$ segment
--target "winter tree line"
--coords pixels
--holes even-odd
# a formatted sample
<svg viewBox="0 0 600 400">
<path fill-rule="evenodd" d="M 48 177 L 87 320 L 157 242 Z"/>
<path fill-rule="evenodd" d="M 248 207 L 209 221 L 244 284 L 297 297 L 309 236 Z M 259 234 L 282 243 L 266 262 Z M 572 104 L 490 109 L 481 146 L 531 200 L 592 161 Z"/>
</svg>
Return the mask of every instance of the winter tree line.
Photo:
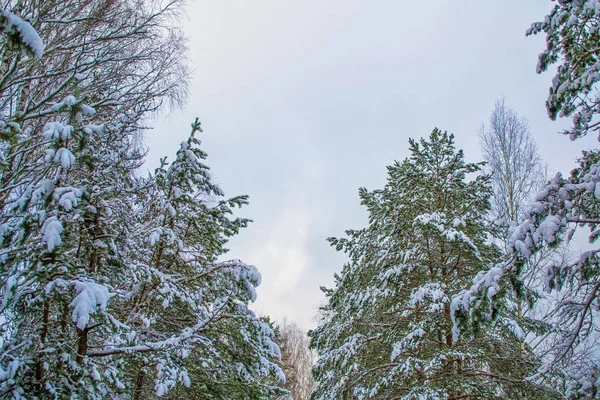
<svg viewBox="0 0 600 400">
<path fill-rule="evenodd" d="M 467 163 L 462 151 L 455 148 L 453 135 L 435 128 L 428 138 L 409 141 L 410 157 L 387 167 L 387 184 L 379 190 L 359 189 L 360 200 L 370 214 L 367 228 L 346 231 L 346 237 L 328 239 L 335 248 L 346 253 L 349 259 L 335 279 L 335 288 L 323 288 L 327 301 L 321 310 L 319 326 L 310 332 L 311 347 L 319 353 L 314 368 L 316 386 L 312 393 L 313 399 L 600 399 L 600 348 L 598 344 L 600 296 L 600 263 L 596 241 L 600 234 L 600 150 L 585 150 L 569 176 L 548 176 L 525 120 L 500 100 L 479 135 L 485 163 Z M 544 20 L 533 24 L 526 35 L 545 34 L 547 48 L 539 55 L 538 74 L 556 66 L 546 105 L 550 119 L 572 117 L 572 127 L 564 132 L 572 141 L 600 131 L 600 45 L 600 0 L 558 0 Z M 581 251 L 573 240 L 575 233 L 589 241 L 589 250 Z"/>
<path fill-rule="evenodd" d="M 360 198 L 370 214 L 368 226 L 328 240 L 339 251 L 345 251 L 349 260 L 335 278 L 335 288 L 322 288 L 327 298 L 319 313 L 318 327 L 307 334 L 295 324 L 257 316 L 250 308 L 262 277 L 256 268 L 239 260 L 226 260 L 227 240 L 251 222 L 235 216 L 236 209 L 249 203 L 246 195 L 227 197 L 212 179 L 201 144 L 202 125 L 196 120 L 173 158 L 164 157 L 154 173 L 142 173 L 146 151 L 143 142 L 149 116 L 185 104 L 189 76 L 182 30 L 176 22 L 184 7 L 180 0 L 4 0 L 0 8 L 0 398 L 27 399 L 447 399 L 590 399 L 600 397 L 600 366 L 597 317 L 600 304 L 600 265 L 596 240 L 600 233 L 600 150 L 586 150 L 569 176 L 550 175 L 539 155 L 526 121 L 500 100 L 479 135 L 485 163 L 469 163 L 454 143 L 454 136 L 436 128 L 427 138 L 409 140 L 410 157 L 389 166 L 387 184 L 380 190 L 359 189 Z M 546 104 L 550 118 L 572 117 L 573 125 L 565 133 L 572 140 L 600 131 L 600 61 L 600 0 L 562 0 L 526 33 L 545 35 L 547 48 L 539 55 L 538 74 L 556 66 Z M 571 239 L 587 235 L 590 249 L 581 253 Z"/>
</svg>

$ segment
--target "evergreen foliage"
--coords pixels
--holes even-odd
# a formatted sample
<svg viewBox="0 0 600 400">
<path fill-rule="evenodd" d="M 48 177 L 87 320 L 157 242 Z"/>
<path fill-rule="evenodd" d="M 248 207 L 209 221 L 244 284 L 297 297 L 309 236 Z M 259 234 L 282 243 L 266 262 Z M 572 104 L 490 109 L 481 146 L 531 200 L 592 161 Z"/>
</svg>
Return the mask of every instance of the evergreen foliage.
<svg viewBox="0 0 600 400">
<path fill-rule="evenodd" d="M 234 208 L 247 204 L 247 196 L 227 198 L 212 180 L 199 142 L 200 123 L 194 122 L 190 138 L 182 143 L 173 164 L 162 163 L 155 173 L 143 178 L 138 175 L 145 155 L 139 144 L 143 118 L 178 91 L 177 87 L 164 88 L 182 64 L 166 66 L 146 58 L 153 45 L 169 47 L 167 42 L 149 42 L 149 38 L 159 39 L 167 9 L 152 9 L 156 4 L 140 2 L 132 8 L 120 1 L 108 9 L 92 1 L 75 8 L 57 8 L 59 3 L 49 2 L 38 12 L 66 17 L 55 25 L 71 25 L 71 31 L 53 30 L 50 22 L 39 30 L 9 10 L 1 10 L 3 67 L 10 66 L 0 83 L 1 112 L 0 119 L 0 299 L 0 398 L 57 399 L 149 399 L 158 397 L 232 399 L 269 398 L 284 391 L 277 386 L 285 379 L 277 363 L 280 353 L 272 329 L 249 309 L 262 278 L 255 267 L 238 260 L 220 261 L 228 240 L 250 221 L 232 216 Z M 110 47 L 121 37 L 122 57 L 85 64 L 96 35 L 105 35 L 106 23 L 101 14 L 131 17 L 115 21 L 101 49 L 118 54 Z M 81 52 L 75 60 L 60 47 L 62 33 L 92 41 L 89 46 L 74 41 L 71 52 Z M 106 81 L 98 80 L 103 73 L 113 74 Z M 72 11 L 81 18 L 65 19 Z M 56 78 L 66 74 L 66 84 Z"/>
<path fill-rule="evenodd" d="M 596 86 L 600 80 L 600 64 L 598 66 L 600 34 L 598 27 L 600 20 L 600 3 L 596 0 L 558 0 L 551 11 L 542 21 L 533 23 L 526 33 L 528 35 L 546 33 L 546 48 L 539 56 L 537 68 L 538 74 L 547 71 L 552 65 L 557 64 L 557 69 L 550 88 L 546 105 L 550 119 L 572 116 L 574 125 L 564 132 L 573 140 L 590 132 L 598 130 L 600 126 L 597 116 L 600 99 Z"/>
<path fill-rule="evenodd" d="M 600 263 L 597 256 L 600 251 L 596 245 L 600 223 L 598 202 L 600 197 L 600 154 L 597 148 L 585 152 L 567 179 L 558 174 L 547 183 L 508 233 L 509 254 L 489 269 L 481 272 L 470 287 L 454 299 L 455 328 L 467 329 L 488 321 L 480 315 L 501 309 L 504 302 L 500 288 L 518 287 L 522 282 L 522 266 L 544 250 L 569 243 L 578 227 L 588 227 L 591 248 L 573 262 L 552 263 L 540 271 L 546 278 L 546 291 L 559 297 L 559 302 L 546 320 L 550 326 L 548 338 L 551 344 L 537 373 L 528 378 L 531 382 L 554 381 L 562 382 L 565 388 L 564 394 L 567 399 L 596 398 L 600 392 L 598 373 L 600 362 L 597 352 L 599 329 L 597 323 L 600 294 Z M 539 56 L 537 72 L 541 73 L 556 65 L 557 71 L 552 81 L 546 106 L 551 119 L 572 116 L 574 125 L 565 132 L 573 140 L 599 129 L 598 114 L 599 50 L 597 44 L 599 40 L 600 4 L 597 0 L 559 0 L 543 21 L 533 23 L 526 35 L 545 33 L 546 37 L 546 48 Z"/>
<path fill-rule="evenodd" d="M 553 398 L 554 392 L 522 380 L 537 364 L 529 349 L 522 357 L 519 353 L 519 331 L 514 329 L 514 322 L 507 313 L 497 316 L 504 323 L 492 331 L 480 330 L 457 341 L 453 337 L 450 303 L 453 296 L 470 283 L 476 273 L 498 257 L 499 249 L 489 243 L 489 230 L 483 218 L 489 207 L 490 186 L 488 177 L 478 174 L 482 165 L 465 162 L 462 150 L 455 150 L 453 135 L 435 129 L 427 140 L 410 140 L 410 157 L 389 167 L 385 189 L 370 192 L 363 188 L 359 190 L 361 201 L 369 211 L 368 228 L 347 231 L 348 238 L 330 239 L 331 244 L 349 255 L 350 261 L 336 278 L 336 288 L 325 290 L 327 300 L 319 327 L 311 333 L 311 345 L 320 355 L 314 370 L 317 386 L 312 395 L 313 399 L 376 398 L 412 399 L 423 398 L 452 399 L 465 397 L 487 399 L 516 398 Z"/>
</svg>

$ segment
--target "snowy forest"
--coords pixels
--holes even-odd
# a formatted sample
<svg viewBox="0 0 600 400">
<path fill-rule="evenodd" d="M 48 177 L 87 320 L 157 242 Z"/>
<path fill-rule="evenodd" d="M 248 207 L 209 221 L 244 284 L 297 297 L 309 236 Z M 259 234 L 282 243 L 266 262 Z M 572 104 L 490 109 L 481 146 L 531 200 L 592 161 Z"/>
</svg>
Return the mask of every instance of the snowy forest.
<svg viewBox="0 0 600 400">
<path fill-rule="evenodd" d="M 275 399 L 302 400 L 387 399 L 420 400 L 521 399 L 598 399 L 600 394 L 600 162 L 598 143 L 582 153 L 569 171 L 555 173 L 543 159 L 527 119 L 500 94 L 480 132 L 453 132 L 437 125 L 434 113 L 427 122 L 430 131 L 410 132 L 406 158 L 388 162 L 385 185 L 377 190 L 360 187 L 358 200 L 368 214 L 367 226 L 347 230 L 338 237 L 321 238 L 348 261 L 337 267 L 332 286 L 322 285 L 323 298 L 313 330 L 253 309 L 263 277 L 260 267 L 228 256 L 230 242 L 254 221 L 240 216 L 249 204 L 249 195 L 226 195 L 209 165 L 200 119 L 194 119 L 175 153 L 163 155 L 154 170 L 148 170 L 146 137 L 156 116 L 183 108 L 189 98 L 191 73 L 182 21 L 188 4 L 179 0 L 2 0 L 0 12 L 0 399 Z M 543 36 L 546 46 L 538 50 L 537 73 L 545 79 L 549 96 L 537 99 L 552 121 L 566 118 L 569 127 L 555 134 L 566 147 L 600 133 L 600 0 L 548 0 L 548 13 L 532 23 L 523 36 Z M 482 160 L 475 161 L 456 145 L 458 135 L 471 135 L 481 148 Z M 227 165 L 243 174 L 244 165 Z"/>
</svg>

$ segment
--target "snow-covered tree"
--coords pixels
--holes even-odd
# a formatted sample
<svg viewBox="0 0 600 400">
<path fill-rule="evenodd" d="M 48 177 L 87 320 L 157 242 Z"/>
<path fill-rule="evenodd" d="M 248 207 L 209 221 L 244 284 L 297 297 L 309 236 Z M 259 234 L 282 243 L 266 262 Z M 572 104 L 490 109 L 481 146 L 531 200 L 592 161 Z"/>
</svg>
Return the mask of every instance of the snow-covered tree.
<svg viewBox="0 0 600 400">
<path fill-rule="evenodd" d="M 572 116 L 574 126 L 565 132 L 573 140 L 592 131 L 600 130 L 600 122 L 597 117 L 600 98 L 597 85 L 600 80 L 600 66 L 598 62 L 600 55 L 598 25 L 600 21 L 600 5 L 597 0 L 558 0 L 551 11 L 542 22 L 536 22 L 527 30 L 526 35 L 546 33 L 546 49 L 540 54 L 536 72 L 541 73 L 548 70 L 552 65 L 557 64 L 557 70 L 552 82 L 546 104 L 549 116 L 553 119 Z"/>
<path fill-rule="evenodd" d="M 97 307 L 103 311 L 110 296 L 108 288 L 92 279 L 84 270 L 93 268 L 88 257 L 89 237 L 85 222 L 90 214 L 106 212 L 101 208 L 93 210 L 93 204 L 102 201 L 102 194 L 96 196 L 93 189 L 83 185 L 93 179 L 92 159 L 100 148 L 87 145 L 105 143 L 110 129 L 87 123 L 96 114 L 94 109 L 71 95 L 53 103 L 44 102 L 42 106 L 48 118 L 23 119 L 17 108 L 9 107 L 18 100 L 9 89 L 2 90 L 0 96 L 4 101 L 2 120 L 2 172 L 0 184 L 2 212 L 0 216 L 2 229 L 2 264 L 0 268 L 2 283 L 2 352 L 0 386 L 2 393 L 17 398 L 26 394 L 33 396 L 61 397 L 73 391 L 102 393 L 92 378 L 94 368 L 83 368 L 81 356 L 86 340 L 88 322 Z M 9 60 L 14 70 L 19 70 L 21 57 L 26 62 L 37 63 L 44 52 L 43 41 L 31 25 L 8 10 L 2 10 L 6 28 L 2 47 L 5 60 Z M 120 143 L 116 143 L 103 150 L 111 154 Z M 136 154 L 132 152 L 127 157 L 135 163 Z M 116 174 L 122 171 L 118 165 L 111 170 Z"/>
<path fill-rule="evenodd" d="M 454 298 L 452 309 L 456 316 L 457 328 L 469 329 L 466 325 L 476 325 L 490 321 L 485 316 L 502 309 L 504 302 L 500 293 L 506 293 L 522 283 L 523 265 L 538 253 L 569 241 L 579 226 L 587 226 L 590 230 L 590 243 L 594 242 L 598 235 L 598 207 L 600 203 L 595 188 L 600 181 L 598 174 L 600 158 L 597 151 L 585 152 L 580 162 L 580 168 L 575 169 L 567 180 L 558 173 L 526 209 L 523 218 L 509 231 L 509 253 L 492 267 L 478 275 L 470 288 Z M 551 326 L 548 334 L 551 341 L 543 365 L 529 380 L 553 379 L 552 374 L 564 375 L 568 386 L 585 387 L 581 390 L 567 391 L 568 398 L 587 398 L 591 390 L 598 390 L 599 384 L 598 380 L 581 382 L 582 371 L 597 370 L 599 356 L 594 349 L 598 336 L 598 301 L 600 297 L 600 263 L 597 257 L 599 249 L 584 251 L 574 262 L 557 261 L 548 263 L 545 269 L 539 272 L 545 276 L 546 291 L 557 295 L 559 301 L 545 319 Z"/>
<path fill-rule="evenodd" d="M 231 217 L 233 207 L 247 203 L 246 195 L 225 200 L 220 189 L 213 184 L 196 136 L 200 124 L 196 122 L 189 140 L 183 142 L 174 162 L 144 179 L 137 172 L 143 161 L 144 151 L 139 147 L 144 117 L 158 109 L 165 100 L 176 99 L 186 90 L 173 77 L 185 78 L 179 43 L 171 43 L 178 31 L 165 25 L 174 2 L 162 6 L 154 1 L 89 1 L 81 2 L 19 1 L 16 8 L 0 8 L 0 50 L 3 73 L 0 83 L 0 363 L 0 398 L 83 398 L 90 399 L 163 397 L 177 385 L 197 391 L 189 398 L 263 398 L 279 392 L 278 383 L 284 379 L 276 361 L 280 354 L 271 328 L 248 310 L 261 276 L 254 267 L 237 260 L 218 262 L 228 237 L 237 233 L 248 221 Z"/>
<path fill-rule="evenodd" d="M 121 318 L 127 325 L 137 327 L 135 339 L 122 334 L 119 340 L 124 348 L 108 348 L 103 353 L 128 353 L 128 348 L 140 346 L 149 350 L 135 353 L 128 361 L 136 370 L 135 398 L 148 399 L 155 390 L 160 396 L 181 377 L 190 390 L 180 388 L 173 396 L 180 398 L 232 399 L 263 398 L 280 392 L 275 379 L 270 385 L 267 379 L 276 375 L 282 383 L 285 379 L 276 361 L 280 356 L 279 348 L 274 342 L 274 333 L 269 324 L 260 320 L 247 306 L 256 299 L 255 287 L 260 284 L 261 277 L 256 268 L 237 260 L 219 262 L 218 257 L 225 253 L 226 241 L 248 223 L 247 219 L 229 218 L 233 208 L 247 204 L 247 195 L 226 199 L 220 188 L 212 182 L 208 167 L 203 162 L 207 155 L 199 148 L 200 125 L 197 120 L 187 141 L 182 142 L 175 160 L 168 167 L 165 160 L 150 181 L 151 186 L 142 202 L 148 209 L 140 210 L 141 220 L 137 231 L 127 236 L 134 242 L 127 247 L 132 253 L 127 256 L 136 263 L 128 269 L 133 272 L 129 279 L 132 290 L 126 294 L 128 308 Z M 165 381 L 158 383 L 151 379 L 148 383 L 145 377 L 158 369 L 165 374 Z"/>
<path fill-rule="evenodd" d="M 518 341 L 523 332 L 515 328 L 514 316 L 507 312 L 499 316 L 504 324 L 491 331 L 480 330 L 458 341 L 453 340 L 450 299 L 469 283 L 476 273 L 499 255 L 499 250 L 489 242 L 489 230 L 484 218 L 489 206 L 490 187 L 489 177 L 479 174 L 481 164 L 465 163 L 462 151 L 455 149 L 453 136 L 435 129 L 427 140 L 410 140 L 411 157 L 388 167 L 388 184 L 381 190 L 369 191 L 361 188 L 360 196 L 370 215 L 368 228 L 347 231 L 348 238 L 329 240 L 335 247 L 346 252 L 351 259 L 336 279 L 335 289 L 325 289 L 327 300 L 319 327 L 311 333 L 311 345 L 320 354 L 314 370 L 317 386 L 312 395 L 313 399 L 377 398 L 411 399 L 424 398 L 450 399 L 465 398 L 554 398 L 551 390 L 521 380 L 537 366 L 530 350 L 521 356 Z"/>
<path fill-rule="evenodd" d="M 586 227 L 589 231 L 590 249 L 573 262 L 552 264 L 543 271 L 546 277 L 547 290 L 552 293 L 568 291 L 568 296 L 559 296 L 559 304 L 547 319 L 552 326 L 549 335 L 554 344 L 544 359 L 544 365 L 528 380 L 535 381 L 554 378 L 551 374 L 562 375 L 565 380 L 565 396 L 570 399 L 596 398 L 600 392 L 600 381 L 597 376 L 600 357 L 597 351 L 598 329 L 597 321 L 600 304 L 600 251 L 595 244 L 600 232 L 600 153 L 597 148 L 583 153 L 578 165 L 567 179 L 558 173 L 537 195 L 517 224 L 510 229 L 508 237 L 509 254 L 490 269 L 481 272 L 470 288 L 454 299 L 452 309 L 456 319 L 456 328 L 472 326 L 486 321 L 482 316 L 491 309 L 498 310 L 503 302 L 496 294 L 520 281 L 523 264 L 544 249 L 561 245 L 570 241 L 578 227 Z M 545 33 L 547 48 L 540 54 L 537 70 L 540 74 L 556 63 L 557 71 L 552 81 L 546 106 L 551 119 L 572 116 L 574 125 L 565 132 L 573 140 L 600 128 L 598 118 L 600 99 L 597 88 L 600 77 L 598 58 L 600 54 L 599 42 L 600 4 L 597 0 L 559 0 L 543 21 L 532 24 L 526 35 Z"/>
<path fill-rule="evenodd" d="M 113 206 L 127 201 L 126 194 L 131 191 L 132 174 L 142 158 L 118 126 L 87 124 L 85 114 L 94 114 L 92 108 L 83 104 L 73 96 L 69 96 L 56 107 L 55 121 L 47 123 L 40 133 L 7 119 L 3 123 L 4 133 L 10 135 L 21 151 L 6 157 L 5 172 L 24 171 L 22 178 L 2 181 L 5 197 L 0 219 L 2 224 L 2 314 L 2 371 L 9 374 L 0 377 L 0 388 L 15 397 L 30 395 L 40 398 L 69 397 L 76 392 L 91 398 L 104 398 L 113 389 L 118 391 L 121 384 L 116 376 L 106 375 L 118 370 L 118 364 L 108 365 L 102 360 L 87 360 L 86 355 L 95 337 L 103 337 L 120 326 L 114 314 L 107 311 L 108 300 L 114 295 L 113 290 L 127 274 L 118 262 L 118 250 L 115 246 L 113 227 L 121 225 L 117 213 L 113 213 Z"/>
</svg>

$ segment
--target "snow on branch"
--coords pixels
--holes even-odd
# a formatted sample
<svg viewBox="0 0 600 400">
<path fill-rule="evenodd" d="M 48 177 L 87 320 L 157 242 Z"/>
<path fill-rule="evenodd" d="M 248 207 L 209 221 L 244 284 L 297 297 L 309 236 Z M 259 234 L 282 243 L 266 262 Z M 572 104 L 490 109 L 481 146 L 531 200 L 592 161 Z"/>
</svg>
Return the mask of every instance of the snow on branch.
<svg viewBox="0 0 600 400">
<path fill-rule="evenodd" d="M 107 306 L 109 298 L 112 296 L 106 287 L 103 285 L 92 282 L 76 281 L 72 281 L 77 295 L 73 300 L 70 305 L 73 309 L 72 315 L 72 319 L 76 324 L 77 328 L 81 330 L 85 329 L 89 322 L 91 314 L 95 313 L 97 309 L 104 311 Z"/>
<path fill-rule="evenodd" d="M 22 42 L 37 58 L 41 58 L 44 53 L 45 47 L 41 38 L 37 32 L 29 22 L 25 21 L 9 11 L 5 10 L 0 10 L 0 15 L 2 15 L 4 22 L 3 26 L 6 32 L 10 32 L 14 29 L 18 34 Z"/>
</svg>

